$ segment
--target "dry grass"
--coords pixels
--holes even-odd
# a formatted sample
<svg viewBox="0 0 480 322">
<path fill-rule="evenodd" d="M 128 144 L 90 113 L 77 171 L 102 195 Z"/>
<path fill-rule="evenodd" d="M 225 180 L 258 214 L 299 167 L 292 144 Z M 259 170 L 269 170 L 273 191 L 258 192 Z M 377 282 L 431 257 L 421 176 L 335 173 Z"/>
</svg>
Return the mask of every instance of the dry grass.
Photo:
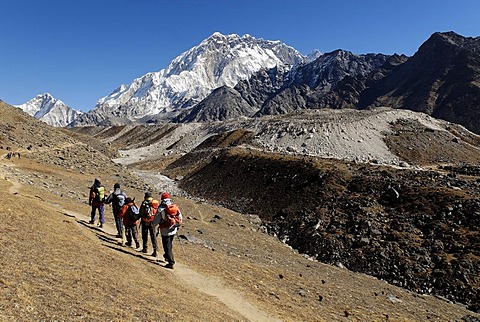
<svg viewBox="0 0 480 322">
<path fill-rule="evenodd" d="M 112 217 L 107 207 L 107 224 L 105 229 L 100 230 L 87 224 L 88 205 L 50 192 L 42 186 L 43 174 L 48 174 L 60 189 L 73 189 L 82 195 L 81 185 L 73 182 L 89 182 L 90 178 L 79 173 L 43 165 L 28 159 L 3 161 L 0 177 L 3 205 L 0 214 L 0 236 L 2 265 L 0 271 L 0 319 L 8 321 L 52 320 L 92 320 L 96 321 L 165 320 L 193 321 L 244 320 L 261 320 L 277 318 L 286 321 L 382 321 L 387 319 L 395 321 L 458 320 L 472 312 L 430 296 L 419 296 L 370 277 L 308 260 L 274 238 L 261 233 L 248 217 L 217 207 L 186 199 L 176 198 L 187 217 L 181 233 L 198 238 L 200 243 L 175 240 L 175 249 L 178 265 L 174 271 L 170 271 L 133 249 L 119 246 L 113 235 Z M 30 179 L 31 185 L 17 184 L 19 177 Z M 243 304 L 238 303 L 237 296 L 244 300 Z M 222 219 L 213 219 L 218 214 Z"/>
<path fill-rule="evenodd" d="M 5 160 L 0 152 L 0 188 L 2 199 L 0 210 L 0 259 L 0 321 L 212 321 L 265 321 L 278 319 L 286 321 L 460 321 L 466 316 L 480 316 L 461 307 L 430 296 L 420 296 L 362 274 L 308 260 L 274 238 L 262 233 L 250 217 L 215 206 L 176 197 L 186 218 L 180 233 L 199 239 L 199 243 L 175 240 L 176 268 L 172 271 L 134 249 L 120 246 L 114 235 L 113 219 L 110 208 L 106 209 L 107 222 L 103 230 L 88 224 L 89 207 L 86 203 L 87 190 L 94 176 L 101 175 L 108 190 L 120 178 L 130 196 L 143 196 L 144 185 L 118 168 L 112 170 L 107 162 L 97 165 L 101 171 L 97 171 L 86 163 L 84 172 L 64 165 L 85 161 L 83 151 L 59 154 L 65 159 L 57 164 L 52 163 L 49 155 L 36 158 L 26 158 L 28 151 L 20 149 L 30 144 L 34 145 L 33 153 L 42 153 L 41 148 L 64 149 L 80 140 L 67 136 L 65 132 L 52 129 L 0 102 L 0 143 L 22 151 L 22 159 Z M 222 219 L 213 219 L 218 214 Z"/>
</svg>

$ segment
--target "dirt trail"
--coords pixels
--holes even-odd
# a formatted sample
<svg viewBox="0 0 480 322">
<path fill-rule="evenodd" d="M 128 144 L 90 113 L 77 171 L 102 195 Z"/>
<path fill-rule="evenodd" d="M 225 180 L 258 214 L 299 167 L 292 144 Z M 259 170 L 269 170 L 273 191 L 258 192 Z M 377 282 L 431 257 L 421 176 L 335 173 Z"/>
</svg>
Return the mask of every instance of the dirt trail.
<svg viewBox="0 0 480 322">
<path fill-rule="evenodd" d="M 176 264 L 175 268 L 172 272 L 176 277 L 185 286 L 189 286 L 205 294 L 216 297 L 220 301 L 228 307 L 250 321 L 280 321 L 280 319 L 274 317 L 256 307 L 249 302 L 236 290 L 226 287 L 222 281 L 199 273 L 185 265 L 180 264 Z M 0 175 L 6 179 L 11 185 L 7 191 L 11 194 L 17 194 L 21 193 L 22 185 L 19 183 L 5 177 L 4 166 L 15 166 L 5 162 L 0 162 Z M 78 223 L 87 223 L 90 219 L 89 217 L 63 208 L 59 204 L 50 203 L 50 205 L 56 208 L 67 216 L 76 219 Z M 115 227 L 105 224 L 103 228 L 96 231 L 102 233 L 106 239 L 111 237 L 107 235 L 116 235 Z M 145 257 L 139 256 L 132 260 L 137 260 Z M 83 224 L 85 228 L 89 226 Z"/>
<path fill-rule="evenodd" d="M 208 295 L 214 296 L 231 309 L 234 310 L 250 321 L 282 321 L 279 319 L 275 318 L 260 310 L 250 303 L 242 296 L 238 292 L 223 285 L 222 281 L 203 275 L 181 264 L 176 264 L 174 274 L 189 285 Z"/>
</svg>

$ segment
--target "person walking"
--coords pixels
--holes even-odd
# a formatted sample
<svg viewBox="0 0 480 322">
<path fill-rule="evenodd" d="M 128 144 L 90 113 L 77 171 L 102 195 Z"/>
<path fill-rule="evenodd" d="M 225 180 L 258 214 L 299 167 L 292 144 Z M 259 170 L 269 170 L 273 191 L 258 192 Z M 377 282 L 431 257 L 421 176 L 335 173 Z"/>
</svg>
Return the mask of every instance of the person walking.
<svg viewBox="0 0 480 322">
<path fill-rule="evenodd" d="M 143 254 L 148 252 L 148 236 L 150 233 L 150 238 L 153 250 L 152 257 L 157 257 L 158 244 L 157 240 L 158 222 L 154 223 L 154 219 L 157 213 L 158 208 L 159 204 L 158 200 L 154 200 L 150 192 L 145 192 L 144 199 L 140 207 L 141 225 L 141 230 L 143 246 L 142 250 Z"/>
<path fill-rule="evenodd" d="M 168 193 L 164 192 L 161 196 L 161 203 L 159 209 L 160 217 L 160 231 L 164 253 L 163 257 L 167 263 L 165 266 L 167 268 L 173 269 L 175 263 L 173 251 L 173 241 L 174 237 L 178 231 L 178 228 L 182 222 L 182 215 L 177 205 L 173 203 Z"/>
<path fill-rule="evenodd" d="M 138 229 L 137 225 L 140 217 L 138 206 L 134 203 L 134 199 L 128 197 L 125 199 L 125 203 L 122 207 L 118 215 L 123 220 L 123 224 L 125 228 L 125 233 L 127 241 L 126 246 L 132 246 L 132 241 L 135 241 L 136 248 L 140 248 L 140 244 L 138 238 Z"/>
<path fill-rule="evenodd" d="M 90 225 L 95 223 L 96 211 L 98 208 L 99 216 L 99 227 L 102 228 L 105 221 L 104 214 L 104 204 L 105 190 L 104 185 L 103 187 L 99 178 L 95 178 L 93 185 L 90 187 L 89 200 L 89 204 L 91 207 L 91 220 L 89 221 Z"/>
<path fill-rule="evenodd" d="M 119 213 L 121 209 L 124 204 L 127 197 L 125 193 L 120 189 L 120 184 L 115 182 L 114 186 L 114 190 L 105 200 L 105 204 L 112 204 L 112 210 L 114 218 L 118 238 L 122 238 L 122 242 L 123 240 L 124 230 L 122 218 L 119 217 Z"/>
</svg>

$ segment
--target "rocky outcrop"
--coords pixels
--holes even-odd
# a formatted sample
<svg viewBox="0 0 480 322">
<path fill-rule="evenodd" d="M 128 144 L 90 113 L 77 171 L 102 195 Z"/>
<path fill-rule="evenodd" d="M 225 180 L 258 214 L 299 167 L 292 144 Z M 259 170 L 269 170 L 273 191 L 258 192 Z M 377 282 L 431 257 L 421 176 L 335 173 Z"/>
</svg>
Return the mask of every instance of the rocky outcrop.
<svg viewBox="0 0 480 322">
<path fill-rule="evenodd" d="M 256 214 L 262 218 L 268 232 L 301 252 L 324 262 L 346 267 L 351 270 L 368 274 L 419 293 L 434 294 L 452 301 L 464 303 L 473 311 L 479 311 L 478 303 L 480 266 L 478 248 L 480 244 L 480 182 L 478 178 L 456 177 L 462 170 L 462 166 L 444 174 L 432 171 L 404 170 L 314 159 L 307 157 L 288 157 L 263 154 L 255 150 L 229 149 L 210 157 L 208 162 L 194 171 L 181 181 L 181 187 L 196 196 L 214 202 L 243 213 Z M 176 166 L 182 166 L 179 159 Z M 474 171 L 470 168 L 464 171 Z"/>
<path fill-rule="evenodd" d="M 392 69 L 386 76 L 371 81 L 367 89 L 361 95 L 361 99 L 357 107 L 362 108 L 370 106 L 390 106 L 396 108 L 403 108 L 423 112 L 438 118 L 461 124 L 476 133 L 480 133 L 480 86 L 478 82 L 480 75 L 480 37 L 474 38 L 464 37 L 452 32 L 445 33 L 435 33 L 421 46 L 415 55 L 402 64 Z"/>
<path fill-rule="evenodd" d="M 243 116 L 253 116 L 257 110 L 246 102 L 241 96 L 239 92 L 226 86 L 224 86 L 215 90 L 209 95 L 208 100 L 204 100 L 195 106 L 188 115 L 180 120 L 180 122 L 192 122 L 223 121 L 229 119 L 237 118 Z"/>
</svg>

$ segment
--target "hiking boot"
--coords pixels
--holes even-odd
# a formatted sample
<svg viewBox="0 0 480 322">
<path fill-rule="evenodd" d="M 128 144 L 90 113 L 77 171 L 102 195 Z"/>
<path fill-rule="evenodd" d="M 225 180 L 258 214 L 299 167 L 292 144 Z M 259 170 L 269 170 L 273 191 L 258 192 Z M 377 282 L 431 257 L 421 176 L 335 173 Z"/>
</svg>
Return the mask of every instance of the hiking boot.
<svg viewBox="0 0 480 322">
<path fill-rule="evenodd" d="M 136 249 L 140 248 L 140 244 L 138 242 L 136 245 Z"/>
<path fill-rule="evenodd" d="M 95 221 L 91 220 L 87 223 L 92 224 L 94 224 L 94 222 Z"/>
<path fill-rule="evenodd" d="M 154 253 L 151 254 L 152 257 L 157 257 L 157 251 L 156 250 L 152 252 Z"/>
<path fill-rule="evenodd" d="M 99 226 L 99 228 L 103 228 L 103 223 L 100 223 Z"/>
<path fill-rule="evenodd" d="M 143 253 L 147 253 L 147 249 L 145 248 L 144 248 L 140 251 Z"/>
<path fill-rule="evenodd" d="M 174 268 L 174 264 L 173 263 L 169 263 L 164 266 L 164 267 L 169 269 L 173 269 Z"/>
<path fill-rule="evenodd" d="M 133 245 L 132 244 L 131 242 L 127 242 L 125 245 L 129 247 Z"/>
</svg>

